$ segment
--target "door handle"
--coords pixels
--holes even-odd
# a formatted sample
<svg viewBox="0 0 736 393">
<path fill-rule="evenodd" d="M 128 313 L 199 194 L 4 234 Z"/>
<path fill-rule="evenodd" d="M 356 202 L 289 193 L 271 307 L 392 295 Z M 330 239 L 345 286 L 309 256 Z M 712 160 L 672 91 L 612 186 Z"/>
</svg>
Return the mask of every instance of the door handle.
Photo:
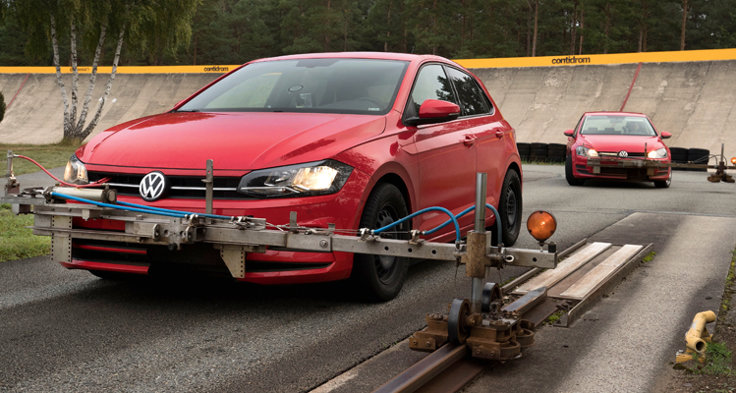
<svg viewBox="0 0 736 393">
<path fill-rule="evenodd" d="M 495 132 L 495 136 L 498 138 L 502 138 L 504 135 L 504 131 L 500 130 L 496 130 Z"/>
<path fill-rule="evenodd" d="M 466 146 L 472 146 L 475 142 L 476 138 L 474 135 L 470 134 L 464 136 L 463 143 Z"/>
</svg>

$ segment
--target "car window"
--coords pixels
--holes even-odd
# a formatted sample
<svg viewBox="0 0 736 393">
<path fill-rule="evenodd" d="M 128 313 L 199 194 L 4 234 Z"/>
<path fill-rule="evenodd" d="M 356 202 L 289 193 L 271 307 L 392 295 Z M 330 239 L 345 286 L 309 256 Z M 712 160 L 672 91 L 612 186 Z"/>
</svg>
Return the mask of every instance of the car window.
<svg viewBox="0 0 736 393">
<path fill-rule="evenodd" d="M 490 113 L 491 109 L 490 102 L 484 92 L 472 76 L 451 67 L 447 67 L 447 72 L 456 89 L 461 106 L 463 116 L 485 114 Z"/>
<path fill-rule="evenodd" d="M 181 107 L 178 111 L 218 112 L 225 111 L 315 112 L 365 114 L 385 114 L 392 107 L 408 63 L 404 61 L 373 59 L 317 58 L 319 59 L 278 60 L 252 63 L 227 76 L 202 92 Z"/>
<path fill-rule="evenodd" d="M 651 124 L 647 118 L 638 116 L 593 115 L 586 118 L 583 124 L 581 134 L 586 135 L 621 135 L 644 136 L 655 136 L 656 134 Z"/>
<path fill-rule="evenodd" d="M 455 96 L 449 80 L 446 75 L 443 67 L 438 64 L 430 64 L 421 68 L 415 81 L 406 109 L 407 115 L 411 117 L 418 116 L 420 106 L 425 100 L 432 99 L 449 101 L 458 104 L 458 101 Z"/>
</svg>

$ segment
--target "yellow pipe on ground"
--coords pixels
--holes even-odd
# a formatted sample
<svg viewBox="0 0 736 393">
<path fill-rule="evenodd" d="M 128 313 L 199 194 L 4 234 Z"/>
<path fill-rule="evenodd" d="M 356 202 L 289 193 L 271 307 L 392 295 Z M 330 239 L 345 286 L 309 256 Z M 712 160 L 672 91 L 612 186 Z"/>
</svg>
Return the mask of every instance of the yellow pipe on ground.
<svg viewBox="0 0 736 393">
<path fill-rule="evenodd" d="M 706 350 L 707 342 L 711 341 L 712 335 L 709 335 L 706 329 L 706 324 L 716 320 L 716 314 L 712 311 L 704 311 L 696 314 L 690 328 L 685 336 L 686 347 L 701 354 Z"/>
</svg>

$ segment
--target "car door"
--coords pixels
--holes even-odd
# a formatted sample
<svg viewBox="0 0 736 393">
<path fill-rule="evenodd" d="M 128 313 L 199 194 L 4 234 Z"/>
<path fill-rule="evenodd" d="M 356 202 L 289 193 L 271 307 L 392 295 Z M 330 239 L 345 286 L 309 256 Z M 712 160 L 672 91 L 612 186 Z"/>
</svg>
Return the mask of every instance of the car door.
<svg viewBox="0 0 736 393">
<path fill-rule="evenodd" d="M 487 201 L 497 206 L 507 163 L 508 149 L 507 145 L 515 143 L 513 139 L 513 130 L 507 122 L 503 121 L 500 115 L 495 115 L 490 100 L 472 75 L 452 67 L 446 67 L 446 71 L 456 90 L 462 112 L 460 118 L 465 134 L 471 136 L 477 153 L 476 172 L 482 172 L 487 174 Z"/>
<path fill-rule="evenodd" d="M 416 128 L 413 138 L 413 145 L 407 146 L 406 151 L 414 155 L 419 175 L 419 180 L 416 185 L 418 208 L 433 206 L 445 207 L 455 214 L 474 203 L 474 175 L 476 163 L 475 137 L 466 128 L 467 121 L 462 120 L 454 120 L 436 124 L 421 125 Z M 417 115 L 420 104 L 428 99 L 439 99 L 459 104 L 454 91 L 442 65 L 431 62 L 420 69 L 415 80 L 405 111 L 405 117 Z M 432 213 L 423 215 L 415 221 L 415 226 L 424 230 L 429 229 L 444 222 L 448 217 L 441 213 Z M 472 224 L 472 214 L 463 218 L 461 225 L 466 226 Z"/>
</svg>

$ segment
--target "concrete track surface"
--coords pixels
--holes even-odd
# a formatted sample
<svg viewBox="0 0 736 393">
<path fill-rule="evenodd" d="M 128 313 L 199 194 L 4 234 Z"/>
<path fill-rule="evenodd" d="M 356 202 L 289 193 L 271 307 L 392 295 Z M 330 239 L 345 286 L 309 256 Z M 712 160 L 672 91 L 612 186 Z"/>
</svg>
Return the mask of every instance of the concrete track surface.
<svg viewBox="0 0 736 393">
<path fill-rule="evenodd" d="M 110 281 L 98 279 L 83 271 L 69 271 L 43 257 L 0 264 L 0 391 L 21 392 L 52 391 L 271 392 L 356 392 L 371 391 L 426 354 L 409 350 L 405 339 L 423 326 L 426 312 L 445 311 L 452 298 L 468 296 L 469 283 L 453 264 L 422 262 L 411 267 L 409 280 L 399 297 L 389 303 L 367 304 L 356 301 L 341 284 L 301 286 L 263 287 L 197 280 L 163 281 Z M 562 166 L 524 165 L 524 216 L 543 208 L 554 212 L 560 225 L 553 239 L 562 249 L 584 237 L 616 243 L 653 243 L 657 257 L 635 269 L 617 288 L 569 328 L 544 327 L 538 331 L 536 345 L 526 351 L 523 358 L 503 364 L 488 363 L 484 374 L 466 391 L 565 392 L 657 392 L 658 379 L 668 370 L 695 313 L 708 309 L 718 310 L 725 278 L 736 241 L 735 185 L 707 183 L 704 172 L 675 172 L 671 189 L 656 189 L 650 184 L 590 183 L 582 187 L 568 187 Z M 490 278 L 501 282 L 523 270 L 507 268 Z M 519 247 L 533 247 L 533 241 L 523 233 Z"/>
<path fill-rule="evenodd" d="M 637 64 L 610 65 L 521 68 L 493 68 L 473 70 L 486 84 L 504 116 L 516 128 L 519 142 L 565 143 L 564 130 L 573 128 L 583 112 L 594 110 L 620 110 L 637 70 Z M 736 61 L 712 61 L 708 62 L 643 63 L 624 110 L 646 113 L 651 116 L 659 130 L 670 132 L 674 135 L 667 145 L 688 148 L 704 148 L 718 153 L 722 142 L 726 145 L 726 153 L 736 152 L 736 133 L 731 132 L 731 124 L 736 123 L 736 89 Z M 8 101 L 16 96 L 0 127 L 0 143 L 27 143 L 36 144 L 53 143 L 61 140 L 63 107 L 55 75 L 0 74 L 0 89 Z M 96 132 L 128 120 L 165 111 L 215 78 L 216 74 L 118 74 L 116 78 Z M 99 98 L 108 76 L 100 74 L 92 100 Z M 85 92 L 88 75 L 80 75 L 80 96 Z M 67 76 L 64 83 L 71 86 L 71 78 Z"/>
</svg>

